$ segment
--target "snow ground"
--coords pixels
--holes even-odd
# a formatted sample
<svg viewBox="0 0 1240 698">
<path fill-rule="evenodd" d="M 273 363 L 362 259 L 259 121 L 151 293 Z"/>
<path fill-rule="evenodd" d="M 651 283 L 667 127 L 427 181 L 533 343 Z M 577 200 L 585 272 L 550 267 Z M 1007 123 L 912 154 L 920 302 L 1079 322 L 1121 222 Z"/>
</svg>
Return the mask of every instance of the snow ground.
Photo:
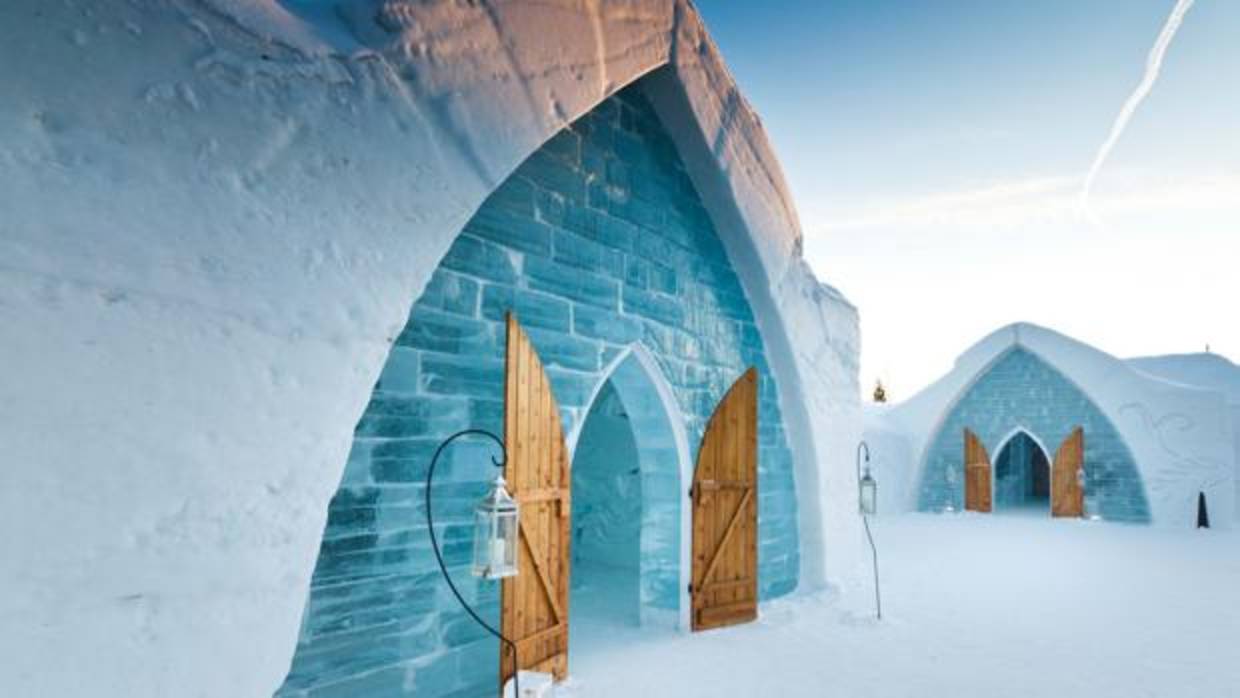
<svg viewBox="0 0 1240 698">
<path fill-rule="evenodd" d="M 1171 530 L 1095 522 L 1051 520 L 1026 513 L 988 516 L 911 514 L 874 520 L 883 582 L 884 620 L 875 622 L 868 589 L 794 597 L 765 605 L 755 624 L 690 636 L 611 626 L 585 617 L 573 627 L 572 679 L 555 694 L 561 698 L 741 696 L 960 697 L 1220 697 L 1240 695 L 1240 534 L 1234 531 Z"/>
</svg>

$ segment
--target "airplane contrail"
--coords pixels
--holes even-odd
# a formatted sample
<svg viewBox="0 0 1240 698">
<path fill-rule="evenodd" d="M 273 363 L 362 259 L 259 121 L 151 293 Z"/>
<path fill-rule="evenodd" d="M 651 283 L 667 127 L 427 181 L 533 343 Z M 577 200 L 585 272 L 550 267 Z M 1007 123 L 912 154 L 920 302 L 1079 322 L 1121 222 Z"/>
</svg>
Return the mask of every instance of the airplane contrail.
<svg viewBox="0 0 1240 698">
<path fill-rule="evenodd" d="M 1145 73 L 1141 81 L 1123 105 L 1113 125 L 1108 137 L 1100 148 L 1085 179 L 1081 195 L 1081 208 L 1087 211 L 1088 201 L 1095 180 L 1101 168 L 1126 127 L 1136 109 L 1151 90 L 1159 75 L 1165 54 L 1186 13 L 1193 6 L 1194 0 L 1177 0 L 1177 1 L 1147 57 Z"/>
</svg>

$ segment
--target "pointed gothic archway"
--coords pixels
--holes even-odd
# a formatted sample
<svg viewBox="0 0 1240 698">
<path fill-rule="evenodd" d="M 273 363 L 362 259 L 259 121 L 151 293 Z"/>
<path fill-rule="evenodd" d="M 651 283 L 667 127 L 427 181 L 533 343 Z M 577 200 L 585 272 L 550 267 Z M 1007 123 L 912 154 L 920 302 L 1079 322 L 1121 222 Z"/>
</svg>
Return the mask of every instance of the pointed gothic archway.
<svg viewBox="0 0 1240 698">
<path fill-rule="evenodd" d="M 574 594 L 598 588 L 614 596 L 612 604 L 592 616 L 595 598 L 583 604 L 574 618 L 584 624 L 634 621 L 643 626 L 689 629 L 688 581 L 689 577 L 690 512 L 683 500 L 692 477 L 687 433 L 671 387 L 655 359 L 642 344 L 633 344 L 616 357 L 604 372 L 568 440 L 573 470 L 574 513 L 573 538 L 578 554 L 574 556 Z M 591 580 L 591 565 L 611 566 L 618 576 L 603 582 Z"/>
<path fill-rule="evenodd" d="M 1022 426 L 1013 429 L 999 444 L 995 451 L 993 487 L 993 501 L 997 513 L 1036 512 L 1046 516 L 1050 509 L 1050 453 L 1041 439 L 1029 429 Z"/>
</svg>

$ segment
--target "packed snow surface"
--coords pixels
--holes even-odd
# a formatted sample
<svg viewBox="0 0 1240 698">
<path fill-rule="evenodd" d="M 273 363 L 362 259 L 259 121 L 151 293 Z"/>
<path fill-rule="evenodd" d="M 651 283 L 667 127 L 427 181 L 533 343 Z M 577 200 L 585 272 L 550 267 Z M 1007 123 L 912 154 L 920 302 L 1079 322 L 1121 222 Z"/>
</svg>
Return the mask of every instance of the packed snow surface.
<svg viewBox="0 0 1240 698">
<path fill-rule="evenodd" d="M 764 605 L 757 623 L 694 635 L 652 634 L 591 621 L 591 612 L 603 604 L 580 604 L 571 659 L 572 680 L 555 695 L 570 698 L 738 696 L 964 697 L 1223 697 L 1236 695 L 1240 682 L 1240 651 L 1235 642 L 1240 623 L 1240 537 L 1235 532 L 1175 530 L 1073 520 L 1050 520 L 1032 512 L 1027 515 L 906 515 L 872 521 L 880 556 L 884 619 L 876 622 L 868 593 L 805 595 Z"/>
</svg>

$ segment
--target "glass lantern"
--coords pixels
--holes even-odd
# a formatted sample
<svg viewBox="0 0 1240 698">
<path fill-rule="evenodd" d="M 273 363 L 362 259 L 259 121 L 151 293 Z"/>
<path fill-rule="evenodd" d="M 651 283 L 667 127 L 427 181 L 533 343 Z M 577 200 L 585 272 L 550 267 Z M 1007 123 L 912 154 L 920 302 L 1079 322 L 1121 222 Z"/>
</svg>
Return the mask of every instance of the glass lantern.
<svg viewBox="0 0 1240 698">
<path fill-rule="evenodd" d="M 860 481 L 859 500 L 860 513 L 864 515 L 875 515 L 877 510 L 877 485 L 868 467 L 867 467 Z"/>
<path fill-rule="evenodd" d="M 500 476 L 495 479 L 490 491 L 475 507 L 474 551 L 472 572 L 475 577 L 491 580 L 517 575 L 518 515 L 518 506 L 506 489 L 506 481 Z"/>
</svg>

